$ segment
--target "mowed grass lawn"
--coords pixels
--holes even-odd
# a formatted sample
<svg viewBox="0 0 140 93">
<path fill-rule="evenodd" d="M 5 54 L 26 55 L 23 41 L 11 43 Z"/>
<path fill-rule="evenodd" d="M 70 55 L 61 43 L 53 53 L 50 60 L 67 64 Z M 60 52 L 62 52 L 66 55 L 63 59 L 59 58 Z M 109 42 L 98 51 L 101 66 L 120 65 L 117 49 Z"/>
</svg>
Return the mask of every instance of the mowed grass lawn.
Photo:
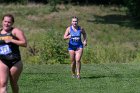
<svg viewBox="0 0 140 93">
<path fill-rule="evenodd" d="M 60 64 L 50 65 L 24 65 L 24 69 L 20 79 L 19 81 L 20 89 L 20 93 L 139 93 L 140 91 L 140 87 L 139 89 L 140 83 L 140 63 L 128 63 L 118 64 L 114 63 L 116 64 L 82 64 L 82 69 L 81 73 L 82 77 L 81 80 L 75 79 L 71 77 L 70 70 L 70 66 L 69 64 L 65 64 L 61 65 Z M 11 93 L 11 89 L 9 85 L 9 89 L 10 93 Z"/>
</svg>

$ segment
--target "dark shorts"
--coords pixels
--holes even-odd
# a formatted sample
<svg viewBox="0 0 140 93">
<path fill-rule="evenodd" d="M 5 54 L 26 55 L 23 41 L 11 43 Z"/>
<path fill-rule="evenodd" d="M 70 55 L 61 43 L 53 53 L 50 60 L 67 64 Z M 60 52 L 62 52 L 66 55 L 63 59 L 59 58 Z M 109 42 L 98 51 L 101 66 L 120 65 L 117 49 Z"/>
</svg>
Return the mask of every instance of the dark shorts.
<svg viewBox="0 0 140 93">
<path fill-rule="evenodd" d="M 74 45 L 69 44 L 68 50 L 74 50 L 75 51 L 79 48 L 83 48 L 83 44 L 77 45 L 74 46 Z"/>
<path fill-rule="evenodd" d="M 17 59 L 12 61 L 1 59 L 0 59 L 3 63 L 9 67 L 9 69 L 18 62 L 22 60 L 21 59 Z"/>
</svg>

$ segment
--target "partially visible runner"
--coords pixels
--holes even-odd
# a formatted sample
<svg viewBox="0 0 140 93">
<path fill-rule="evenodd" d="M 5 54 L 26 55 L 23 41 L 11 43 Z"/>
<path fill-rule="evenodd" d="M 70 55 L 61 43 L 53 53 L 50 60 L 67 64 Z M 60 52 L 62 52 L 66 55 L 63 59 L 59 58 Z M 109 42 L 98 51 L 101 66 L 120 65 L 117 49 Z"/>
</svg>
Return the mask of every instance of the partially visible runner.
<svg viewBox="0 0 140 93">
<path fill-rule="evenodd" d="M 3 16 L 2 21 L 2 29 L 0 31 L 0 93 L 7 93 L 7 89 L 8 81 L 10 78 L 10 82 L 13 93 L 19 93 L 19 88 L 18 83 L 19 77 L 22 71 L 23 67 L 23 65 L 21 61 L 21 57 L 20 53 L 19 46 L 25 47 L 27 46 L 27 42 L 24 34 L 21 30 L 15 27 L 13 27 L 14 22 L 14 18 L 13 15 L 9 14 L 7 14 Z"/>
<path fill-rule="evenodd" d="M 83 52 L 84 45 L 85 47 L 87 44 L 87 37 L 86 33 L 84 29 L 78 25 L 78 18 L 76 17 L 72 17 L 71 27 L 70 25 L 66 30 L 64 35 L 64 39 L 69 39 L 68 50 L 70 55 L 71 65 L 72 77 L 77 77 L 75 78 L 80 79 L 81 77 L 80 78 L 81 63 L 81 59 Z M 83 36 L 83 40 L 82 42 L 81 33 Z"/>
</svg>

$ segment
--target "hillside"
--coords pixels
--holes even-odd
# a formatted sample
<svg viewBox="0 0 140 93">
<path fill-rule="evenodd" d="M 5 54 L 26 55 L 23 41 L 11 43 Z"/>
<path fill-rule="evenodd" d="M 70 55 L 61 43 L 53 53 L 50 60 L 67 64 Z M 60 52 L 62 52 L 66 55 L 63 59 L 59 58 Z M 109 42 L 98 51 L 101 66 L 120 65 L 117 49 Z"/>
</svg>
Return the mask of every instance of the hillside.
<svg viewBox="0 0 140 93">
<path fill-rule="evenodd" d="M 11 13 L 15 16 L 16 20 L 15 25 L 16 26 L 22 29 L 25 33 L 28 41 L 28 45 L 27 49 L 21 48 L 22 52 L 23 59 L 25 63 L 46 64 L 50 64 L 59 63 L 63 64 L 65 63 L 69 63 L 69 56 L 67 52 L 67 41 L 63 41 L 63 35 L 65 31 L 66 27 L 70 25 L 70 18 L 73 16 L 78 16 L 80 21 L 79 20 L 79 25 L 83 27 L 86 31 L 88 36 L 88 45 L 85 49 L 84 51 L 84 55 L 82 61 L 84 63 L 117 63 L 136 62 L 140 60 L 139 56 L 140 54 L 139 52 L 140 46 L 139 42 L 140 38 L 140 31 L 139 29 L 132 20 L 130 16 L 128 15 L 127 14 L 127 10 L 125 7 L 107 6 L 82 6 L 62 5 L 58 5 L 57 7 L 58 11 L 56 12 L 52 12 L 50 11 L 52 7 L 48 5 L 35 4 L 23 5 L 14 5 L 10 4 L 12 5 L 0 5 L 0 10 L 1 14 L 10 13 Z"/>
</svg>

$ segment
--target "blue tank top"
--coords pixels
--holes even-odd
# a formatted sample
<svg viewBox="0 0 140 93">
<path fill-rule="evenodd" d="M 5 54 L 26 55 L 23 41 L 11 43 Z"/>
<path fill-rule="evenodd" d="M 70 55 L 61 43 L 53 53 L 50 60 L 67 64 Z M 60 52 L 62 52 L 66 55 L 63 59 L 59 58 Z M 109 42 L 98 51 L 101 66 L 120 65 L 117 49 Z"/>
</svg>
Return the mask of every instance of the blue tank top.
<svg viewBox="0 0 140 93">
<path fill-rule="evenodd" d="M 69 41 L 69 45 L 70 44 L 75 46 L 82 45 L 81 36 L 81 30 L 79 26 L 77 30 L 78 31 L 74 31 L 72 28 L 72 26 L 70 26 L 70 33 L 71 37 Z"/>
</svg>

